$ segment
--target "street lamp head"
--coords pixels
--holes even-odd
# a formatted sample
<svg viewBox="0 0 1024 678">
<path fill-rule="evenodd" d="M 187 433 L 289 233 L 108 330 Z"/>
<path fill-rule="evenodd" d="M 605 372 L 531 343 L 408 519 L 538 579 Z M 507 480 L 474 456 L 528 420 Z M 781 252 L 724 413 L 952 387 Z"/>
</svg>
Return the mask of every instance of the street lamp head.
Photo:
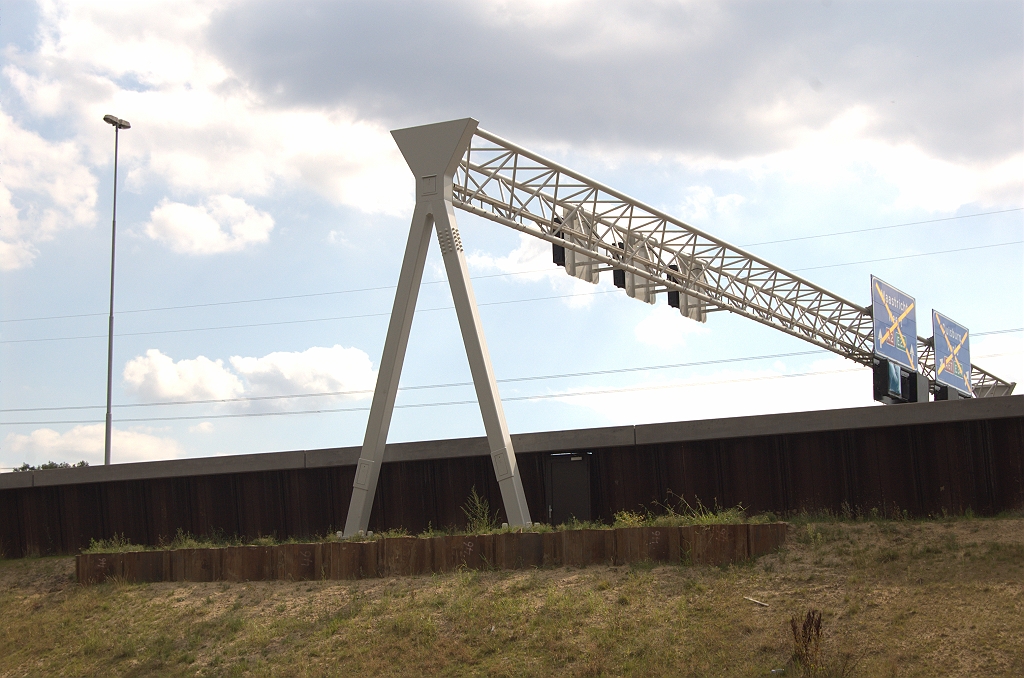
<svg viewBox="0 0 1024 678">
<path fill-rule="evenodd" d="M 131 126 L 129 122 L 109 114 L 104 116 L 103 120 L 108 123 L 112 125 L 118 129 L 130 129 Z"/>
</svg>

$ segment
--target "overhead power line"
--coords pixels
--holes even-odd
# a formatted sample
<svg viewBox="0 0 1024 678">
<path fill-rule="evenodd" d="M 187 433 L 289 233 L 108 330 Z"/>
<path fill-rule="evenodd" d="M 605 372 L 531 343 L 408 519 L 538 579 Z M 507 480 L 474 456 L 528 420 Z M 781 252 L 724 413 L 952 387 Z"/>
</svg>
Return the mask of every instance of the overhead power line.
<svg viewBox="0 0 1024 678">
<path fill-rule="evenodd" d="M 375 313 L 279 321 L 193 328 L 186 328 L 119 333 L 118 337 L 151 335 L 248 328 L 344 320 L 374 317 L 389 316 L 391 312 L 379 312 Z M 489 306 L 532 302 L 582 296 L 591 296 L 612 293 L 616 290 L 603 290 L 576 295 L 556 295 L 523 299 L 478 303 L 478 306 Z M 7 343 L 24 343 L 81 339 L 87 339 L 99 337 L 104 337 L 108 335 L 82 335 L 80 336 L 41 338 L 0 341 L 0 344 Z M 444 306 L 431 308 L 417 309 L 417 312 L 427 312 L 449 310 L 454 310 L 455 306 Z"/>
<path fill-rule="evenodd" d="M 985 332 L 977 332 L 972 335 L 975 336 L 983 336 L 1003 334 L 1009 333 L 1020 332 L 1024 331 L 1024 328 L 1009 328 L 1005 329 Z"/>
<path fill-rule="evenodd" d="M 640 391 L 662 390 L 779 379 L 818 376 L 863 371 L 870 368 L 858 365 L 854 367 L 831 370 L 772 375 L 694 382 L 635 386 L 629 387 L 598 389 L 582 391 L 509 397 L 502 398 L 502 402 L 516 402 L 537 400 L 560 399 Z M 119 423 L 133 423 L 163 421 L 185 421 L 219 419 L 248 418 L 356 412 L 369 411 L 370 407 L 353 407 L 349 408 L 326 408 L 294 411 L 239 413 L 210 415 L 190 415 L 159 417 L 124 418 L 113 420 Z M 394 408 L 421 408 L 472 405 L 478 405 L 478 400 L 467 400 L 423 403 L 395 404 Z M 68 420 L 62 421 L 16 422 L 23 425 L 66 424 L 86 424 L 103 423 L 98 420 Z M 987 357 L 993 357 L 1006 354 L 995 354 Z"/>
<path fill-rule="evenodd" d="M 504 402 L 524 401 L 648 390 L 655 390 L 730 383 L 852 372 L 868 368 L 862 366 L 835 370 L 813 371 L 790 374 L 656 385 L 644 385 L 552 394 L 543 394 L 503 398 Z M 656 366 L 651 366 L 502 379 L 496 381 L 503 383 L 632 372 L 739 362 L 826 353 L 823 349 L 799 352 L 745 357 Z M 178 421 L 328 413 L 368 411 L 369 407 L 325 408 L 284 412 L 265 412 L 130 418 L 118 418 L 115 422 Z M 137 407 L 167 405 L 217 404 L 278 399 L 370 394 L 372 390 L 353 391 L 194 401 L 176 401 L 120 405 L 114 407 Z M 0 425 L 102 424 L 102 420 L 57 420 L 42 421 L 0 422 Z M 395 408 L 414 408 L 476 404 L 476 400 L 399 404 Z M 0 412 L 28 412 L 97 409 L 103 406 L 70 406 L 59 408 L 31 408 L 5 409 Z M 463 386 L 472 386 L 472 382 L 453 383 L 404 387 L 402 391 Z M 999 357 L 1020 352 L 1013 351 L 976 357 L 983 358 Z M 1024 327 L 1011 330 L 994 331 L 984 334 L 999 334 L 1014 331 L 1024 331 Z"/>
<path fill-rule="evenodd" d="M 120 333 L 114 335 L 120 337 L 237 329 L 320 322 L 388 316 L 390 312 L 377 313 L 265 322 L 261 323 L 249 323 L 230 325 Z M 1022 240 L 946 250 L 889 257 L 853 262 L 840 263 L 793 269 L 793 272 L 840 267 L 894 260 L 905 259 L 1022 244 Z M 478 307 L 532 302 L 556 299 L 613 293 L 617 290 L 603 290 L 603 291 L 580 294 L 558 295 L 512 300 L 478 303 Z M 0 344 L 9 344 L 106 338 L 106 334 L 0 340 Z M 453 310 L 455 306 L 416 309 L 418 313 L 444 310 Z"/>
<path fill-rule="evenodd" d="M 391 289 L 396 286 L 379 286 L 381 287 L 360 288 L 356 289 L 294 295 L 281 296 L 252 299 L 171 306 L 141 309 L 117 310 L 117 315 L 158 311 L 174 310 L 205 307 L 294 299 L 300 298 L 333 295 Z M 59 315 L 14 319 L 0 320 L 0 323 L 7 323 L 90 317 L 105 316 L 105 313 L 85 313 L 83 314 Z M 422 284 L 432 284 L 437 281 L 430 281 Z"/>
<path fill-rule="evenodd" d="M 396 289 L 395 285 L 382 286 L 290 295 L 226 301 L 137 309 L 117 311 L 116 315 L 207 307 L 253 303 L 304 298 Z M 106 313 L 86 313 L 84 314 L 58 315 L 15 319 L 0 320 L 0 323 L 7 323 L 87 317 L 106 316 Z M 532 274 L 552 270 L 551 268 L 530 271 L 474 276 L 474 280 Z M 434 280 L 421 283 L 424 285 L 440 284 L 446 280 Z"/>
<path fill-rule="evenodd" d="M 502 398 L 503 402 L 539 400 L 598 395 L 647 390 L 658 390 L 786 378 L 823 375 L 857 371 L 868 369 L 862 366 L 833 370 L 729 379 L 687 383 L 664 384 L 602 389 L 552 394 L 543 394 Z M 370 407 L 353 407 L 273 412 L 259 412 L 205 415 L 190 415 L 159 417 L 127 418 L 114 419 L 117 423 L 138 422 L 202 420 L 316 414 L 369 411 Z M 469 405 L 477 405 L 478 400 L 467 400 L 425 403 L 396 404 L 395 408 L 418 408 Z M 103 423 L 99 420 L 66 420 L 62 421 L 17 422 L 4 422 L 3 425 L 82 424 Z"/>
<path fill-rule="evenodd" d="M 963 251 L 985 249 L 1006 246 L 1024 243 L 1021 239 L 1015 241 L 970 247 L 964 247 L 927 253 L 888 257 L 862 261 L 823 265 L 791 269 L 795 272 L 849 266 L 861 264 L 912 258 L 924 256 L 953 253 L 958 253 Z"/>
<path fill-rule="evenodd" d="M 554 379 L 599 376 L 614 374 L 694 367 L 792 357 L 829 353 L 824 349 L 812 349 L 804 351 L 738 357 L 679 363 L 544 375 L 538 375 L 497 379 L 497 383 L 512 383 Z M 112 406 L 116 409 L 124 408 L 252 402 L 320 397 L 338 397 L 373 393 L 372 389 L 365 390 L 353 390 L 211 399 L 164 401 L 118 404 Z M 102 409 L 103 405 L 66 406 L 0 409 L 0 413 L 86 410 L 91 409 Z M 472 386 L 474 382 L 454 382 L 449 383 L 408 386 L 399 388 L 400 392 L 432 389 Z M 1008 328 L 1006 329 L 972 333 L 973 337 L 987 336 L 1018 332 L 1024 332 L 1024 328 Z"/>
<path fill-rule="evenodd" d="M 1007 209 L 963 215 L 897 224 L 842 231 L 766 241 L 741 245 L 741 247 L 751 247 L 763 245 L 791 242 L 828 237 L 884 230 L 909 226 L 935 223 L 1013 212 L 1024 211 L 1024 208 L 1011 208 Z"/>
<path fill-rule="evenodd" d="M 548 375 L 540 375 L 499 379 L 497 383 L 509 383 L 589 376 L 598 376 L 611 374 L 691 367 L 809 355 L 828 352 L 822 349 L 757 356 L 738 357 L 685 363 L 635 367 Z M 374 390 L 363 390 L 326 392 L 215 399 L 170 401 L 114 405 L 115 408 L 165 406 L 173 405 L 218 404 L 318 397 L 332 397 L 369 394 Z M 0 409 L 0 412 L 28 412 L 100 409 L 106 406 L 79 406 Z M 457 382 L 455 383 L 434 384 L 400 387 L 399 391 L 406 391 L 471 386 L 474 382 Z"/>
<path fill-rule="evenodd" d="M 382 286 L 259 298 L 137 309 L 117 311 L 116 315 L 242 304 L 336 295 L 372 291 L 378 291 L 395 289 L 394 285 Z M 748 247 L 830 237 L 836 236 L 963 219 L 1020 211 L 1024 211 L 1024 207 L 1008 209 L 896 224 L 891 225 L 811 235 L 746 244 L 739 246 Z M 106 313 L 85 313 L 81 314 L 58 315 L 13 319 L 0 319 L 0 323 L 9 323 L 72 318 L 106 316 Z M 474 280 L 541 273 L 552 269 L 538 269 L 530 271 L 473 276 Z M 436 280 L 421 283 L 424 285 L 441 283 L 445 280 Z"/>
</svg>

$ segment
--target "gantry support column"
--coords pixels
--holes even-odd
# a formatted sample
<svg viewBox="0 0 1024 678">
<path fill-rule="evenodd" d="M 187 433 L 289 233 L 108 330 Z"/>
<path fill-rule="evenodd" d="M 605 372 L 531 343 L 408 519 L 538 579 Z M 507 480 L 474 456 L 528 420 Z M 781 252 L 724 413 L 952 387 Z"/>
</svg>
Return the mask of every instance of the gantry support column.
<svg viewBox="0 0 1024 678">
<path fill-rule="evenodd" d="M 360 457 L 358 462 L 344 534 L 350 536 L 367 529 L 393 411 L 432 228 L 436 227 L 439 242 L 456 309 L 506 515 L 511 525 L 530 525 L 531 519 L 483 333 L 452 205 L 452 177 L 476 130 L 477 122 L 471 118 L 394 131 L 392 134 L 416 179 L 416 205 Z"/>
</svg>

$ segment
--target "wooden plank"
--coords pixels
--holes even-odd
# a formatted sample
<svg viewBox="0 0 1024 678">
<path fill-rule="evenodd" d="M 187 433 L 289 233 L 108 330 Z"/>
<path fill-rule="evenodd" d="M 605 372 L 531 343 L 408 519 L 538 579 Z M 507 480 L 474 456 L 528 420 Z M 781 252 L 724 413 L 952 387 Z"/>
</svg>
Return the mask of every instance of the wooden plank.
<svg viewBox="0 0 1024 678">
<path fill-rule="evenodd" d="M 369 541 L 365 542 L 354 542 L 360 552 L 359 563 L 359 578 L 375 578 L 380 576 L 378 565 L 378 541 Z"/>
<path fill-rule="evenodd" d="M 316 565 L 317 561 L 317 553 L 321 548 L 321 544 L 285 544 L 272 547 L 275 564 L 275 579 L 285 581 L 303 581 L 317 579 L 319 575 Z"/>
<path fill-rule="evenodd" d="M 546 567 L 555 567 L 562 566 L 564 561 L 563 546 L 563 538 L 560 532 L 541 533 L 543 549 L 543 565 Z"/>
<path fill-rule="evenodd" d="M 601 565 L 609 563 L 613 559 L 615 551 L 615 530 L 595 529 L 582 530 L 584 538 L 585 560 L 587 565 Z"/>
<path fill-rule="evenodd" d="M 694 530 L 693 555 L 694 564 L 720 565 L 739 562 L 748 558 L 747 525 L 743 524 L 732 524 L 730 525 L 716 525 L 696 526 Z"/>
<path fill-rule="evenodd" d="M 669 559 L 669 549 L 670 543 L 669 536 L 669 532 L 677 532 L 677 528 L 651 527 L 644 527 L 642 534 L 642 542 L 641 555 L 642 559 L 657 562 L 667 562 Z"/>
<path fill-rule="evenodd" d="M 386 538 L 378 541 L 379 572 L 381 577 L 417 575 L 430 572 L 432 567 L 431 540 L 425 538 L 409 537 Z"/>
<path fill-rule="evenodd" d="M 101 583 L 111 578 L 123 576 L 123 558 L 121 553 L 101 553 L 97 554 L 79 554 L 77 568 L 79 583 L 87 585 Z"/>
<path fill-rule="evenodd" d="M 272 580 L 274 576 L 275 565 L 271 547 L 255 546 L 240 546 L 222 548 L 222 578 L 228 581 L 259 581 Z"/>
<path fill-rule="evenodd" d="M 176 575 L 175 580 L 180 581 L 203 582 L 216 581 L 222 579 L 222 548 L 197 548 L 195 549 L 180 549 L 173 552 L 178 558 L 172 557 L 172 571 L 174 567 L 173 563 L 177 563 L 182 570 L 180 578 Z"/>
<path fill-rule="evenodd" d="M 477 570 L 485 570 L 494 569 L 495 565 L 495 535 L 489 534 L 482 535 L 474 535 L 465 537 L 466 557 L 466 564 L 467 568 Z"/>
<path fill-rule="evenodd" d="M 582 568 L 588 564 L 586 555 L 585 542 L 585 537 L 582 530 L 567 530 L 555 534 L 560 534 L 562 538 L 562 550 L 563 556 L 562 563 L 564 566 Z"/>
<path fill-rule="evenodd" d="M 748 525 L 749 557 L 754 558 L 771 553 L 781 547 L 785 540 L 787 525 L 783 523 L 773 523 L 769 524 L 754 524 Z"/>
<path fill-rule="evenodd" d="M 495 561 L 501 569 L 522 569 L 542 566 L 544 561 L 544 551 L 543 534 L 529 532 L 525 533 L 512 532 L 495 535 Z"/>
<path fill-rule="evenodd" d="M 617 566 L 641 561 L 646 559 L 644 544 L 644 528 L 638 527 L 618 528 L 614 529 L 616 548 L 614 562 Z"/>
<path fill-rule="evenodd" d="M 169 554 L 165 551 L 142 551 L 138 552 L 130 552 L 122 554 L 122 561 L 123 575 L 128 582 L 160 582 L 165 581 L 168 575 L 167 569 L 170 562 Z"/>
<path fill-rule="evenodd" d="M 328 566 L 328 578 L 335 580 L 352 580 L 361 578 L 361 570 L 362 548 L 360 543 L 350 542 L 336 542 L 328 544 L 327 552 L 330 553 Z"/>
</svg>

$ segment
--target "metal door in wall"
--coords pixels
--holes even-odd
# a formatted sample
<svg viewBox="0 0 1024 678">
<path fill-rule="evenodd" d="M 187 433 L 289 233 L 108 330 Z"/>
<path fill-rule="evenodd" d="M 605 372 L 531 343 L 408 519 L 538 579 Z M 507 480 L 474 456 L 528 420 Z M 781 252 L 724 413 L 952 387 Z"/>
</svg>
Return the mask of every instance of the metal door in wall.
<svg viewBox="0 0 1024 678">
<path fill-rule="evenodd" d="M 591 453 L 549 454 L 545 460 L 546 491 L 547 499 L 546 522 L 552 525 L 561 524 L 573 518 L 580 521 L 589 521 L 591 517 L 591 496 L 590 461 Z"/>
</svg>

